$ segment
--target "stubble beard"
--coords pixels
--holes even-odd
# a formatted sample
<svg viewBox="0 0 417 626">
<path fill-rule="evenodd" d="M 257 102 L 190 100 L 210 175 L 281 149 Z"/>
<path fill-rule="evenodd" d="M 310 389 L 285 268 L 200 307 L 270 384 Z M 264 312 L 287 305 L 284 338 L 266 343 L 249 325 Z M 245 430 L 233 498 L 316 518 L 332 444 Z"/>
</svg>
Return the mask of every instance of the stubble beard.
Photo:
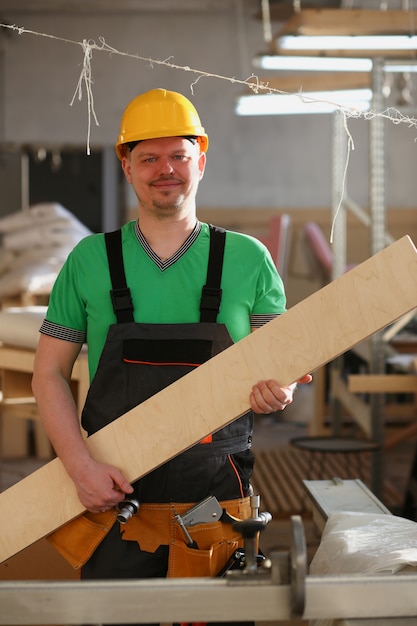
<svg viewBox="0 0 417 626">
<path fill-rule="evenodd" d="M 185 198 L 183 194 L 178 195 L 175 199 L 169 198 L 171 192 L 167 191 L 168 192 L 161 192 L 159 198 L 153 198 L 151 202 L 147 207 L 153 214 L 157 218 L 162 220 L 173 217 L 181 213 L 185 204 Z"/>
</svg>

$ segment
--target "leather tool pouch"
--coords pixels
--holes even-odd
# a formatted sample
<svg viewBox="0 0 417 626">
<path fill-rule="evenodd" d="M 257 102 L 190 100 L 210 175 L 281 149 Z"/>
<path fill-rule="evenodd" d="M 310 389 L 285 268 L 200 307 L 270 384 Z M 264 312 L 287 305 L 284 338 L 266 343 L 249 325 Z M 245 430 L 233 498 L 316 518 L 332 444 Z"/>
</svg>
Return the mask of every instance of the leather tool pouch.
<svg viewBox="0 0 417 626">
<path fill-rule="evenodd" d="M 75 569 L 80 569 L 87 561 L 104 538 L 108 533 L 117 520 L 117 512 L 114 510 L 95 514 L 87 512 L 63 526 L 46 538 L 70 564 Z"/>
<path fill-rule="evenodd" d="M 168 577 L 212 577 L 217 575 L 227 563 L 237 547 L 242 546 L 243 542 L 241 535 L 232 528 L 233 521 L 250 517 L 251 513 L 249 498 L 219 502 L 221 506 L 228 514 L 224 516 L 227 521 L 219 521 L 186 527 L 189 533 L 199 548 L 190 548 L 187 544 L 182 531 L 174 516 L 174 510 L 182 516 L 193 504 L 176 503 L 170 504 L 143 504 L 140 508 L 138 514 L 132 517 L 122 530 L 124 540 L 137 541 L 143 551 L 154 552 L 161 544 L 169 546 Z"/>
<path fill-rule="evenodd" d="M 187 529 L 199 548 L 191 548 L 186 543 L 184 537 L 178 524 L 175 525 L 169 552 L 169 558 L 168 577 L 214 577 L 221 571 L 238 547 L 242 545 L 242 536 L 234 531 L 231 522 L 224 522 L 220 521 L 211 523 L 200 524 Z"/>
<path fill-rule="evenodd" d="M 235 549 L 243 544 L 242 538 L 232 527 L 233 521 L 250 517 L 251 511 L 249 498 L 219 502 L 223 509 L 227 512 L 226 521 L 219 521 L 188 527 L 188 531 L 197 544 L 198 549 L 188 547 L 180 527 L 174 517 L 174 510 L 183 515 L 194 503 L 166 504 L 142 504 L 138 514 L 133 516 L 121 529 L 123 539 L 137 542 L 142 550 L 154 553 L 161 544 L 169 545 L 168 577 L 209 577 L 216 576 L 228 562 Z M 117 511 L 113 510 L 107 512 L 94 514 L 88 512 L 73 520 L 47 537 L 48 540 L 69 563 L 75 569 L 81 569 L 117 521 Z"/>
</svg>

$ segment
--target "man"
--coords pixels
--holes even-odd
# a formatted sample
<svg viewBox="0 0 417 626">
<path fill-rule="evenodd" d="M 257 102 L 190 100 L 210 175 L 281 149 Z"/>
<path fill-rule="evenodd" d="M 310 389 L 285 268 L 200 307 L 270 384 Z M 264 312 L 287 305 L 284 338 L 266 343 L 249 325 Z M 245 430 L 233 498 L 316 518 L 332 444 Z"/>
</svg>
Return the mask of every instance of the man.
<svg viewBox="0 0 417 626">
<path fill-rule="evenodd" d="M 139 512 L 122 528 L 116 523 L 83 567 L 82 578 L 134 578 L 173 575 L 218 573 L 229 554 L 199 569 L 188 562 L 197 552 L 187 547 L 173 517 L 210 495 L 217 496 L 228 516 L 249 517 L 248 498 L 253 462 L 250 446 L 252 433 L 252 411 L 130 486 L 118 468 L 95 461 L 89 454 L 80 431 L 77 413 L 69 385 L 71 370 L 83 343 L 87 341 L 91 385 L 81 421 L 86 431 L 91 434 L 286 309 L 283 285 L 267 250 L 252 237 L 212 228 L 199 222 L 196 215 L 196 193 L 205 168 L 208 138 L 192 103 L 179 93 L 156 89 L 136 97 L 124 111 L 116 150 L 126 178 L 138 198 L 138 219 L 106 238 L 102 233 L 85 238 L 70 255 L 55 284 L 41 334 L 35 362 L 33 389 L 46 431 L 76 488 L 81 502 L 91 514 L 112 510 L 129 495 L 140 502 Z M 259 381 L 247 392 L 253 412 L 263 414 L 282 410 L 292 401 L 295 385 L 283 388 L 275 380 Z M 215 545 L 236 545 L 231 525 L 221 521 L 213 539 Z M 200 528 L 198 557 L 206 547 L 205 528 Z M 310 382 L 310 375 L 298 382 Z"/>
</svg>

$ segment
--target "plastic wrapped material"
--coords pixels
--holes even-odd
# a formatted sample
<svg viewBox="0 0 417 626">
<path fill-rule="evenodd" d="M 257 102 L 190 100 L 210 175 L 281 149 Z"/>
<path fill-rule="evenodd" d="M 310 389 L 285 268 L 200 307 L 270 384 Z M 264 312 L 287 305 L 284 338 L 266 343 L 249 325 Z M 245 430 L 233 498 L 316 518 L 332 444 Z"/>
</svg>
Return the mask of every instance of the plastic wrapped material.
<svg viewBox="0 0 417 626">
<path fill-rule="evenodd" d="M 87 234 L 90 232 L 81 221 L 59 203 L 53 202 L 49 202 L 32 205 L 27 209 L 0 218 L 0 233 L 6 235 L 26 230 L 30 231 L 34 227 L 55 223 L 59 223 L 70 226 L 75 230 L 81 231 Z"/>
<path fill-rule="evenodd" d="M 29 263 L 29 255 L 25 256 L 27 262 L 23 263 L 18 259 L 12 268 L 0 276 L 0 298 L 14 297 L 20 294 L 26 294 L 49 295 L 59 272 L 67 257 L 63 255 L 61 259 L 58 255 L 45 257 L 33 255 L 32 259 Z"/>
<path fill-rule="evenodd" d="M 0 310 L 0 342 L 8 345 L 31 349 L 36 349 L 39 338 L 39 330 L 47 311 L 47 306 L 33 306 L 31 307 L 12 307 Z"/>
<path fill-rule="evenodd" d="M 70 252 L 80 240 L 89 235 L 91 231 L 66 209 L 58 203 L 44 203 L 35 205 L 28 209 L 0 218 L 0 299 L 15 298 L 23 294 L 31 296 L 48 296 L 59 272 Z"/>
<path fill-rule="evenodd" d="M 408 566 L 417 566 L 417 526 L 416 522 L 393 515 L 347 512 L 330 515 L 326 524 L 320 544 L 314 556 L 310 566 L 310 574 L 316 575 L 349 574 L 353 573 L 364 574 L 373 574 L 380 573 L 393 574 Z"/>
<path fill-rule="evenodd" d="M 386 514 L 373 514 L 350 512 L 330 514 L 327 521 L 320 544 L 311 562 L 310 569 L 310 575 L 365 574 L 393 574 L 403 569 L 417 566 L 417 523 L 404 518 Z M 310 626 L 333 626 L 336 622 L 331 619 L 322 619 L 310 622 Z"/>
<path fill-rule="evenodd" d="M 76 225 L 62 221 L 56 221 L 45 224 L 45 223 L 37 225 L 35 223 L 31 229 L 20 229 L 11 233 L 6 234 L 2 237 L 4 249 L 19 253 L 28 246 L 32 246 L 41 249 L 53 246 L 58 247 L 64 245 L 69 245 L 73 246 L 84 237 L 92 233 L 86 228 L 80 228 L 77 221 Z"/>
</svg>

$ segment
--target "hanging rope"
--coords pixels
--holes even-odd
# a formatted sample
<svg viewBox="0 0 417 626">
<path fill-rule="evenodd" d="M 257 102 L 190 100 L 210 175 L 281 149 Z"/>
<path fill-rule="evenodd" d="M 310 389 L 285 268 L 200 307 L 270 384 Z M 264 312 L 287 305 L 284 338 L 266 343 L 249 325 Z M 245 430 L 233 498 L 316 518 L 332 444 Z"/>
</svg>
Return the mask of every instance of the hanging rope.
<svg viewBox="0 0 417 626">
<path fill-rule="evenodd" d="M 94 107 L 94 98 L 92 88 L 92 72 L 91 68 L 92 50 L 92 43 L 85 40 L 84 39 L 82 45 L 84 52 L 84 56 L 83 65 L 75 92 L 71 101 L 70 104 L 72 106 L 78 92 L 78 100 L 82 101 L 82 86 L 85 86 L 87 96 L 88 116 L 87 141 L 87 155 L 90 155 L 91 118 L 93 116 L 97 127 L 99 125 Z"/>
</svg>

